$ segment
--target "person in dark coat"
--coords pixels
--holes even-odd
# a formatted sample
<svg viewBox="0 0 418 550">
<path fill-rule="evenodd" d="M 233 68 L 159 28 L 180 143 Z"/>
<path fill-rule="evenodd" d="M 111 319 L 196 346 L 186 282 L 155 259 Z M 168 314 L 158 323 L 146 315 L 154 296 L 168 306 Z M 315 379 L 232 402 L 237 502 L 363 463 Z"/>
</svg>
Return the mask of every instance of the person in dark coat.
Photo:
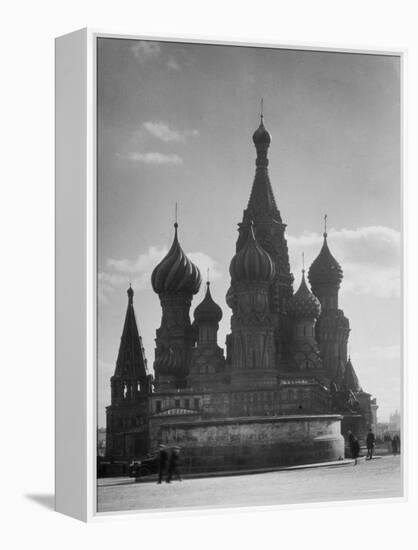
<svg viewBox="0 0 418 550">
<path fill-rule="evenodd" d="M 355 440 L 355 437 L 351 431 L 349 430 L 347 433 L 347 439 L 350 451 L 350 455 L 353 459 L 353 444 Z"/>
<path fill-rule="evenodd" d="M 401 444 L 400 435 L 398 434 L 396 434 L 397 442 L 397 451 L 399 455 L 401 451 Z"/>
<path fill-rule="evenodd" d="M 360 445 L 358 439 L 353 436 L 354 438 L 352 443 L 351 450 L 352 457 L 354 460 L 354 465 L 357 465 L 358 458 L 360 453 Z"/>
<path fill-rule="evenodd" d="M 174 477 L 175 476 L 181 482 L 180 468 L 179 470 L 180 452 L 180 447 L 175 447 L 172 451 L 170 457 L 168 468 L 168 473 L 166 481 L 169 484 Z"/>
<path fill-rule="evenodd" d="M 393 437 L 392 442 L 392 448 L 393 454 L 399 454 L 400 450 L 400 439 L 398 435 L 396 433 Z"/>
<path fill-rule="evenodd" d="M 374 433 L 373 434 L 371 427 L 368 433 L 366 439 L 367 453 L 367 457 L 370 461 L 372 459 L 375 446 L 376 439 Z"/>
<path fill-rule="evenodd" d="M 158 484 L 161 484 L 163 475 L 164 475 L 166 470 L 168 459 L 168 454 L 166 450 L 164 445 L 161 444 L 159 447 L 158 458 Z"/>
</svg>

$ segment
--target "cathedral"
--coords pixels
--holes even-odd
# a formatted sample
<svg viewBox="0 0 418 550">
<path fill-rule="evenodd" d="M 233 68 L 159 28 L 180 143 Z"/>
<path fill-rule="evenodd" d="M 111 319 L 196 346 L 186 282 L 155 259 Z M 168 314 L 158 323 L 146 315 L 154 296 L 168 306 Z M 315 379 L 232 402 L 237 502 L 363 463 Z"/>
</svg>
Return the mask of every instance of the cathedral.
<svg viewBox="0 0 418 550">
<path fill-rule="evenodd" d="M 236 251 L 229 265 L 230 285 L 225 302 L 232 311 L 230 329 L 224 350 L 218 344 L 218 327 L 223 315 L 222 309 L 212 298 L 209 280 L 203 301 L 195 307 L 191 318 L 192 300 L 202 285 L 201 273 L 182 250 L 177 221 L 174 225 L 174 237 L 170 250 L 152 272 L 151 285 L 161 304 L 161 326 L 156 329 L 154 375 L 148 373 L 146 358 L 134 311 L 134 289 L 128 288 L 128 305 L 114 374 L 111 379 L 111 404 L 107 407 L 106 458 L 111 461 L 136 460 L 155 450 L 160 443 L 181 447 L 183 470 L 188 471 L 224 471 L 338 460 L 344 456 L 344 435 L 350 429 L 362 439 L 370 426 L 376 427 L 376 400 L 362 389 L 347 350 L 350 328 L 349 321 L 339 306 L 339 292 L 343 279 L 343 270 L 331 253 L 325 224 L 322 248 L 306 274 L 303 268 L 294 292 L 285 231 L 286 227 L 276 203 L 268 173 L 268 150 L 272 139 L 261 117 L 260 124 L 252 136 L 256 151 L 256 171 L 247 207 L 239 224 Z"/>
</svg>

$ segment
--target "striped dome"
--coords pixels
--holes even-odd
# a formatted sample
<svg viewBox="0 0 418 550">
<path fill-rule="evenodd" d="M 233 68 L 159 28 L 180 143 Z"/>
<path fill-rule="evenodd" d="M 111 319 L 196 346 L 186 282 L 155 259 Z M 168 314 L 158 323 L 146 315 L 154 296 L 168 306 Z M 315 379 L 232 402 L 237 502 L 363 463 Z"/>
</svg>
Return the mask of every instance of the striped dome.
<svg viewBox="0 0 418 550">
<path fill-rule="evenodd" d="M 253 226 L 251 226 L 245 244 L 234 256 L 230 264 L 230 272 L 232 283 L 240 281 L 270 281 L 274 277 L 275 271 L 274 265 L 269 255 L 257 242 L 254 235 Z"/>
<path fill-rule="evenodd" d="M 156 370 L 160 373 L 166 372 L 170 372 L 174 370 L 177 364 L 176 355 L 172 348 L 167 348 L 161 352 L 155 362 L 154 366 Z"/>
<path fill-rule="evenodd" d="M 186 292 L 184 293 L 196 294 L 199 290 L 201 283 L 201 277 L 200 272 L 196 265 L 189 260 L 178 242 L 177 229 L 177 224 L 176 222 L 174 240 L 168 253 L 156 267 L 152 273 L 151 280 L 153 289 L 158 295 L 164 292 L 179 293 Z"/>
</svg>

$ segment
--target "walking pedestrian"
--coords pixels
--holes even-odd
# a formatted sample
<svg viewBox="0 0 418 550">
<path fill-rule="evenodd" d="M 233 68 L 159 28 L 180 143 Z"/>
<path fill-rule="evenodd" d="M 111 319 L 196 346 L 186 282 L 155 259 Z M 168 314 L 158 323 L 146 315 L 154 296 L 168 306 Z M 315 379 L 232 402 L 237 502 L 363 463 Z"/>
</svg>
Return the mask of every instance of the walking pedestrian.
<svg viewBox="0 0 418 550">
<path fill-rule="evenodd" d="M 354 459 L 354 465 L 357 465 L 358 458 L 360 453 L 360 445 L 358 439 L 353 436 L 353 439 L 351 449 L 352 458 Z"/>
<path fill-rule="evenodd" d="M 367 457 L 370 461 L 371 460 L 373 456 L 373 452 L 375 447 L 376 439 L 371 427 L 370 428 L 366 439 L 367 453 Z"/>
<path fill-rule="evenodd" d="M 393 454 L 399 454 L 400 452 L 400 438 L 398 434 L 396 434 L 393 436 L 392 443 L 392 448 Z"/>
<path fill-rule="evenodd" d="M 168 454 L 164 445 L 160 443 L 159 447 L 158 458 L 158 484 L 161 484 L 162 480 L 162 478 L 164 475 L 166 470 L 168 458 Z"/>
<path fill-rule="evenodd" d="M 355 440 L 355 437 L 353 433 L 352 433 L 350 429 L 347 433 L 347 438 L 350 451 L 350 455 L 353 459 L 353 444 Z"/>
<path fill-rule="evenodd" d="M 180 473 L 179 465 L 180 457 L 180 447 L 174 447 L 171 453 L 168 468 L 168 473 L 166 483 L 170 483 L 174 476 L 180 481 L 182 481 Z"/>
</svg>

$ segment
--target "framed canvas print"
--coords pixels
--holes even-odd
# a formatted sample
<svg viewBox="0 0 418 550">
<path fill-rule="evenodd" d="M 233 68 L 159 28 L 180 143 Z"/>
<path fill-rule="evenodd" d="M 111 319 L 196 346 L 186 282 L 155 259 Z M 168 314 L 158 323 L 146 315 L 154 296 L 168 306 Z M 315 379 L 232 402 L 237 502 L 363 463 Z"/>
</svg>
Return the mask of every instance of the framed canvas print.
<svg viewBox="0 0 418 550">
<path fill-rule="evenodd" d="M 57 285 L 56 418 L 56 499 L 58 511 L 86 520 L 116 513 L 262 506 L 372 499 L 398 499 L 404 496 L 403 461 L 402 276 L 402 52 L 307 48 L 261 44 L 240 44 L 116 35 L 82 30 L 56 40 L 56 281 Z"/>
</svg>

